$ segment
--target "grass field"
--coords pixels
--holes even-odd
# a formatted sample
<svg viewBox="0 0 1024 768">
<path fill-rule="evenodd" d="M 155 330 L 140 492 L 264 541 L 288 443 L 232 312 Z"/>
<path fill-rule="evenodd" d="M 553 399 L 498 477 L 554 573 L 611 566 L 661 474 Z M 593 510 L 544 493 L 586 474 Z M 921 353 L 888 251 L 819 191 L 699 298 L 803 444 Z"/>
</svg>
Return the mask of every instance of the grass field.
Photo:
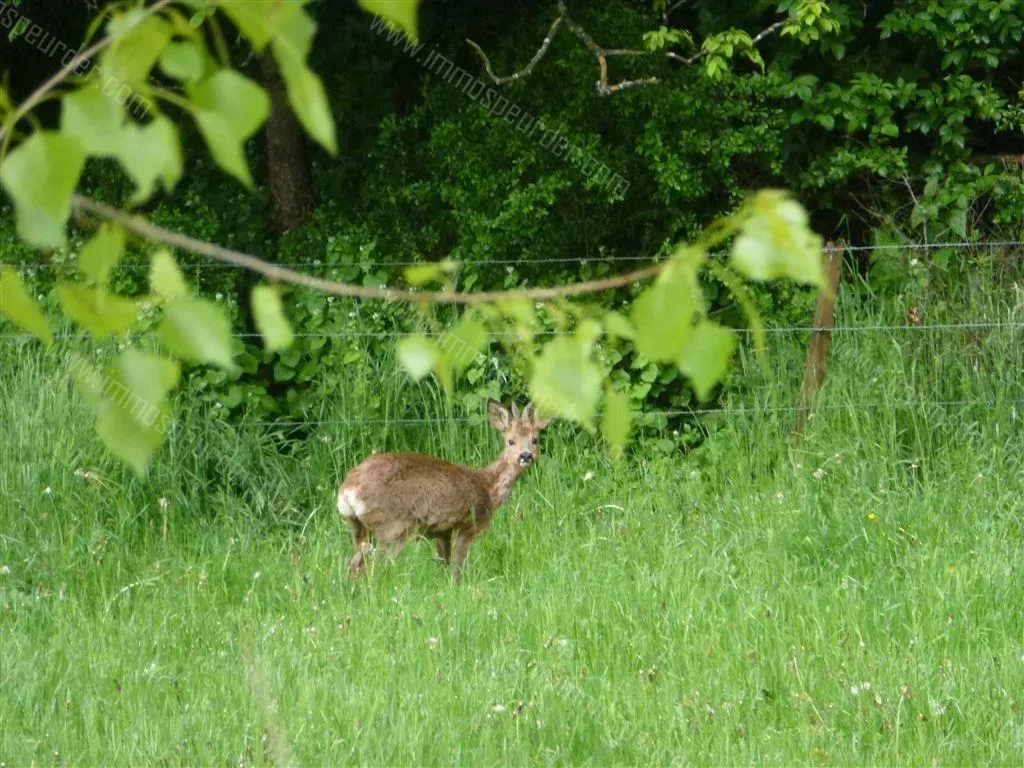
<svg viewBox="0 0 1024 768">
<path fill-rule="evenodd" d="M 497 437 L 482 426 L 437 425 L 358 432 L 326 425 L 289 455 L 253 429 L 220 427 L 183 407 L 175 436 L 160 451 L 149 483 L 139 484 L 106 457 L 59 364 L 18 345 L 0 353 L 0 628 L 0 761 L 7 765 L 205 764 L 770 764 L 1024 765 L 1024 334 L 1005 328 L 977 332 L 837 335 L 822 406 L 800 446 L 785 440 L 792 414 L 756 410 L 758 406 L 793 405 L 800 364 L 797 344 L 773 350 L 778 376 L 767 404 L 754 385 L 731 404 L 753 410 L 709 420 L 707 441 L 689 454 L 657 459 L 638 454 L 610 469 L 597 442 L 562 425 L 544 436 L 540 463 L 527 473 L 487 534 L 471 547 L 464 584 L 454 586 L 426 543 L 409 547 L 395 563 L 375 562 L 366 581 L 352 586 L 344 579 L 351 541 L 332 508 L 333 488 L 347 469 L 372 448 L 427 449 L 454 460 L 482 462 L 498 450 Z M 1024 321 L 1023 295 L 1008 288 L 990 299 L 966 286 L 974 317 Z M 860 311 L 848 300 L 841 323 L 901 322 L 903 309 Z M 951 300 L 936 307 L 930 322 L 963 320 L 963 307 Z M 340 418 L 359 412 L 355 387 L 352 401 L 332 405 Z"/>
</svg>

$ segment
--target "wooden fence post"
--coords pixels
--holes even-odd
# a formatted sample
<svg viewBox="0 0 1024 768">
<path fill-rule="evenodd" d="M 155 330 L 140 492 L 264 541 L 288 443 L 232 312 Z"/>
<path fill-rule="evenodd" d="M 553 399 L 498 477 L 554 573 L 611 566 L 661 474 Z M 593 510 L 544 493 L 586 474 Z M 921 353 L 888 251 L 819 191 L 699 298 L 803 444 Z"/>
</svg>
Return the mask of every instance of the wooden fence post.
<svg viewBox="0 0 1024 768">
<path fill-rule="evenodd" d="M 803 434 L 815 396 L 821 387 L 824 381 L 828 352 L 835 320 L 835 309 L 845 246 L 841 243 L 831 242 L 826 246 L 825 285 L 819 293 L 813 323 L 814 327 L 809 344 L 804 377 L 793 435 L 799 439 Z"/>
</svg>

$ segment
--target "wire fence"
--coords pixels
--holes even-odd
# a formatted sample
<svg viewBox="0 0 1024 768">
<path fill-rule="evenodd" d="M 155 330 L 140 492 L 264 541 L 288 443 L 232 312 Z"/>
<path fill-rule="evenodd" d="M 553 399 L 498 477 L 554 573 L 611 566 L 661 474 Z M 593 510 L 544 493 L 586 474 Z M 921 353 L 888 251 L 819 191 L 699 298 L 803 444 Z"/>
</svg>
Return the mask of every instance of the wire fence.
<svg viewBox="0 0 1024 768">
<path fill-rule="evenodd" d="M 583 266 L 595 263 L 657 263 L 667 257 L 616 255 L 590 255 L 579 257 L 553 257 L 526 259 L 486 259 L 458 262 L 457 266 L 513 266 L 528 267 L 550 264 L 575 264 Z M 952 250 L 979 249 L 1024 248 L 1024 241 L 1002 240 L 998 241 L 950 241 L 946 242 L 842 246 L 842 250 L 853 253 L 870 252 Z M 323 259 L 274 265 L 289 268 L 325 268 L 338 271 L 355 268 L 379 268 L 421 266 L 425 261 L 375 261 L 359 258 L 350 261 L 336 263 Z M 181 269 L 217 270 L 238 270 L 236 265 L 215 261 L 178 263 Z M 57 263 L 17 262 L 10 266 L 27 270 L 66 268 L 74 265 Z M 116 268 L 131 270 L 149 270 L 149 262 L 120 262 Z"/>
<path fill-rule="evenodd" d="M 955 322 L 928 322 L 844 324 L 827 327 L 808 325 L 763 327 L 764 334 L 775 337 L 807 335 L 822 331 L 841 336 L 859 336 L 879 334 L 904 334 L 908 335 L 1005 331 L 1018 332 L 1024 329 L 1024 318 L 1018 320 L 1015 312 L 998 319 L 981 317 Z M 876 411 L 880 409 L 930 409 L 961 410 L 999 406 L 1016 409 L 1024 408 L 1024 398 L 996 398 L 980 396 L 976 398 L 909 397 L 844 404 L 818 403 L 812 411 Z M 268 429 L 298 430 L 324 427 L 399 426 L 421 426 L 480 423 L 480 417 L 419 418 L 395 417 L 349 419 L 298 419 L 293 418 L 247 422 L 250 426 Z M 808 410 L 799 406 L 761 405 L 680 408 L 645 411 L 638 416 L 649 422 L 653 419 L 677 419 L 726 415 L 792 415 Z M 887 251 L 906 251 L 917 252 L 944 249 L 1024 249 L 1024 241 L 1004 240 L 992 242 L 956 241 L 933 243 L 844 246 L 843 250 L 850 252 Z M 323 332 L 297 332 L 295 337 L 342 341 L 399 339 L 417 335 L 442 338 L 446 331 L 394 329 L 377 331 L 339 330 Z M 492 265 L 525 267 L 548 264 L 577 264 L 658 261 L 648 257 L 621 257 L 599 256 L 525 260 L 500 259 L 470 262 L 472 266 Z M 412 266 L 424 262 L 377 262 L 359 261 L 353 264 L 325 264 L 322 260 L 287 264 L 294 269 L 314 267 L 341 270 L 351 268 Z M 236 269 L 230 264 L 194 262 L 179 265 L 185 270 Z M 11 344 L 33 339 L 28 333 L 0 332 L 0 342 Z M 25 262 L 13 265 L 30 272 L 48 269 L 64 269 L 64 264 L 34 264 Z M 531 335 L 540 338 L 573 335 L 571 330 L 538 330 Z M 55 336 L 58 340 L 83 341 L 93 337 L 85 333 L 62 333 Z M 518 331 L 494 331 L 488 335 L 492 341 L 519 337 Z M 256 333 L 233 333 L 234 338 L 255 344 L 262 337 Z M 156 336 L 152 332 L 127 335 L 134 341 Z M 149 269 L 149 264 L 119 264 L 126 269 Z M 756 331 L 749 328 L 735 328 L 736 333 L 748 337 Z M 1024 315 L 1024 298 L 1016 300 Z"/>
<path fill-rule="evenodd" d="M 448 418 L 408 418 L 338 419 L 294 421 L 260 421 L 248 423 L 251 427 L 282 429 L 303 429 L 315 426 L 341 426 L 348 427 L 394 425 L 402 426 L 481 423 L 482 418 L 452 417 Z M 925 399 L 901 402 L 881 401 L 866 403 L 838 404 L 823 404 L 813 407 L 813 411 L 853 411 L 886 409 L 909 410 L 925 407 L 952 409 L 966 409 L 970 407 L 1013 407 L 1024 406 L 1024 398 L 1004 400 L 933 400 Z M 684 418 L 717 415 L 750 415 L 795 414 L 809 409 L 793 406 L 774 407 L 742 406 L 723 408 L 703 408 L 643 411 L 643 417 Z"/>
<path fill-rule="evenodd" d="M 766 327 L 762 330 L 767 334 L 806 334 L 816 332 L 828 332 L 842 334 L 893 332 L 915 332 L 973 330 L 1024 329 L 1024 321 L 971 321 L 959 323 L 952 323 L 818 327 L 814 326 Z M 413 336 L 443 337 L 447 331 L 396 331 L 375 332 L 345 331 L 312 333 L 300 332 L 293 333 L 296 338 L 352 339 L 372 339 L 405 338 Z M 30 333 L 0 333 L 0 339 L 7 341 L 28 341 L 35 338 Z M 544 337 L 573 336 L 574 331 L 541 330 L 533 333 L 534 337 Z M 86 333 L 65 333 L 53 335 L 56 340 L 85 340 L 93 337 Z M 490 340 L 519 337 L 518 331 L 488 333 Z M 232 338 L 254 340 L 262 338 L 259 333 L 233 333 Z M 127 336 L 134 340 L 156 336 L 152 333 L 138 333 Z M 751 336 L 755 331 L 749 328 L 733 328 L 733 332 Z"/>
</svg>

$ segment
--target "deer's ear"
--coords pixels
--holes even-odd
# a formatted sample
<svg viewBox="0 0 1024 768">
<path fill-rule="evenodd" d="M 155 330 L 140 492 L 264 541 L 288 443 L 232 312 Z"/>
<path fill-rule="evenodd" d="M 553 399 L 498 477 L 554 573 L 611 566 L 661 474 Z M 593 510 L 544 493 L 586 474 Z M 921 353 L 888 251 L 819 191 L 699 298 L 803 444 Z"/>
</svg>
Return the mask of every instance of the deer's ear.
<svg viewBox="0 0 1024 768">
<path fill-rule="evenodd" d="M 541 419 L 543 418 L 538 417 L 536 410 L 532 402 L 530 402 L 524 410 L 523 415 L 523 419 L 532 423 L 536 429 L 541 430 L 545 428 L 550 422 L 550 417 Z"/>
<path fill-rule="evenodd" d="M 504 432 L 509 426 L 511 422 L 511 417 L 508 410 L 499 402 L 493 399 L 489 399 L 487 405 L 487 414 L 489 422 L 493 427 L 499 431 Z"/>
<path fill-rule="evenodd" d="M 520 420 L 521 416 L 517 406 L 514 402 L 511 405 L 511 411 L 512 419 L 516 421 Z"/>
</svg>

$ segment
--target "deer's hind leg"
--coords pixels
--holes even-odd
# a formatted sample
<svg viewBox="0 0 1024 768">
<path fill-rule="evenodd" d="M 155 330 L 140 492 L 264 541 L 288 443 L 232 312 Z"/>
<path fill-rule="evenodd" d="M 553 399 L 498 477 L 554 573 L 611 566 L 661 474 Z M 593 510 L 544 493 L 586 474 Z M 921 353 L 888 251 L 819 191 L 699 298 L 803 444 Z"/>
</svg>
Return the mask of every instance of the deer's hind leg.
<svg viewBox="0 0 1024 768">
<path fill-rule="evenodd" d="M 391 561 L 397 558 L 406 545 L 410 536 L 415 534 L 415 527 L 401 520 L 393 520 L 374 528 L 374 538 Z"/>
<path fill-rule="evenodd" d="M 347 520 L 350 524 L 355 552 L 350 561 L 349 566 L 349 577 L 354 580 L 358 578 L 365 568 L 366 551 L 370 548 L 369 531 L 365 525 L 358 519 L 354 517 L 348 517 Z"/>
</svg>

